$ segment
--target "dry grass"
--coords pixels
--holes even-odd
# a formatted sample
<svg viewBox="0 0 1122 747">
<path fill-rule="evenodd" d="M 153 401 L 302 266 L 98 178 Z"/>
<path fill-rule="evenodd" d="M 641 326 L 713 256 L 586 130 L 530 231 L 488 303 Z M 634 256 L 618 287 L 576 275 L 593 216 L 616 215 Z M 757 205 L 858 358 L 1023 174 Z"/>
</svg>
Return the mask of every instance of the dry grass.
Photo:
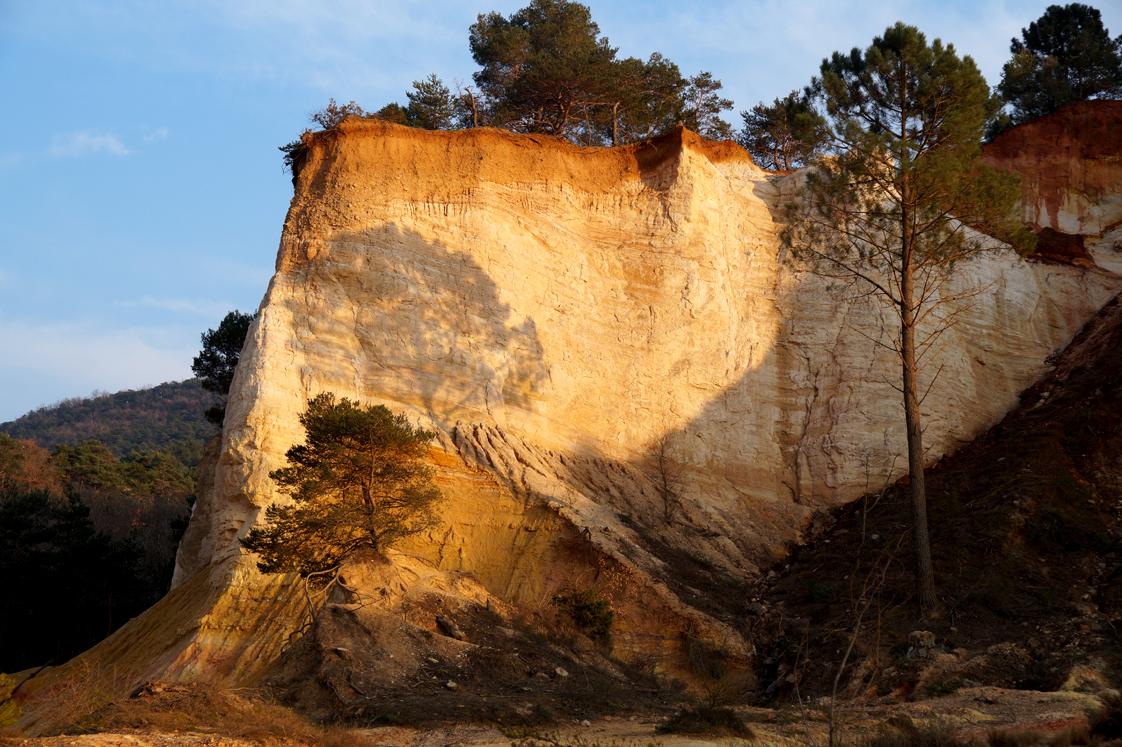
<svg viewBox="0 0 1122 747">
<path fill-rule="evenodd" d="M 264 691 L 231 691 L 206 683 L 185 684 L 152 682 L 130 693 L 126 678 L 101 671 L 90 662 L 81 662 L 74 675 L 43 692 L 25 705 L 25 717 L 18 726 L 4 730 L 3 736 L 33 737 L 129 730 L 160 733 L 187 732 L 215 733 L 225 737 L 257 742 L 284 741 L 328 747 L 373 747 L 373 742 L 354 730 L 314 724 L 293 711 L 273 703 Z"/>
<path fill-rule="evenodd" d="M 657 728 L 658 733 L 674 733 L 696 735 L 738 737 L 751 740 L 755 738 L 753 732 L 731 708 L 708 705 L 703 705 L 692 708 L 685 709 Z"/>
<path fill-rule="evenodd" d="M 71 672 L 69 676 L 41 691 L 23 705 L 23 717 L 16 726 L 7 728 L 4 733 L 18 733 L 24 736 L 50 736 L 66 733 L 79 733 L 97 730 L 85 726 L 96 719 L 96 714 L 114 702 L 128 696 L 128 678 L 118 675 L 112 671 L 104 672 L 93 662 L 87 659 L 79 659 L 70 665 Z"/>
<path fill-rule="evenodd" d="M 861 747 L 984 747 L 981 743 L 963 739 L 957 733 L 956 729 L 948 724 L 937 724 L 921 727 L 914 726 L 909 719 L 903 719 L 872 737 L 861 741 Z"/>
</svg>

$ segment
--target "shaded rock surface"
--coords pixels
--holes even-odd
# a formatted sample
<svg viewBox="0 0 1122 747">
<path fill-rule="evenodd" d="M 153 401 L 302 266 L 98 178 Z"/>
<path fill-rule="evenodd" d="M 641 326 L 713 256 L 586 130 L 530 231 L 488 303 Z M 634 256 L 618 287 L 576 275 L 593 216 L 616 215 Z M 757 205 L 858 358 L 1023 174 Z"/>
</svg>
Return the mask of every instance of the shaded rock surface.
<svg viewBox="0 0 1122 747">
<path fill-rule="evenodd" d="M 907 489 L 901 484 L 825 514 L 814 522 L 822 529 L 758 584 L 756 599 L 765 612 L 751 621 L 761 681 L 774 683 L 770 694 L 786 699 L 800 682 L 803 696 L 824 693 L 841 663 L 843 650 L 850 656 L 839 691 L 847 697 L 922 697 L 977 685 L 1096 694 L 1119 685 L 1122 650 L 1116 631 L 1122 622 L 1122 396 L 1117 374 L 1122 368 L 1122 299 L 1119 295 L 1095 315 L 1056 360 L 1052 369 L 1022 394 L 1020 405 L 977 440 L 928 469 L 926 476 L 932 552 L 940 615 L 923 620 L 912 600 L 914 581 L 909 558 Z M 858 598 L 872 601 L 863 619 L 857 620 Z"/>
</svg>

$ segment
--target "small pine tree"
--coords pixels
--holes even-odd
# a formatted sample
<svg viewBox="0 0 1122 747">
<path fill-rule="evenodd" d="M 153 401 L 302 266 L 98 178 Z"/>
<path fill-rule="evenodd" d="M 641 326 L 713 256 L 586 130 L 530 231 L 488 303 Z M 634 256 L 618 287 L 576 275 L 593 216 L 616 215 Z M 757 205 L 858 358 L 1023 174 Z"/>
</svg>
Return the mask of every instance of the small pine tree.
<svg viewBox="0 0 1122 747">
<path fill-rule="evenodd" d="M 365 118 L 373 116 L 370 112 L 364 110 L 352 100 L 347 104 L 338 104 L 331 97 L 327 106 L 310 114 L 309 118 L 311 122 L 317 124 L 324 129 L 331 129 L 350 116 Z"/>
<path fill-rule="evenodd" d="M 410 126 L 409 115 L 408 109 L 397 103 L 392 102 L 379 109 L 375 114 L 376 118 L 395 124 Z"/>
<path fill-rule="evenodd" d="M 714 78 L 710 72 L 704 71 L 690 78 L 683 94 L 683 107 L 681 113 L 681 118 L 686 127 L 709 140 L 725 140 L 732 139 L 733 134 L 731 126 L 719 116 L 722 111 L 733 108 L 732 101 L 719 96 L 718 92 L 723 88 L 721 81 Z"/>
<path fill-rule="evenodd" d="M 761 103 L 751 109 L 740 112 L 745 126 L 737 135 L 737 142 L 747 150 L 755 162 L 764 169 L 785 171 L 797 169 L 805 165 L 823 150 L 827 136 L 825 120 L 798 91 L 793 91 L 782 99 L 776 98 L 771 106 Z"/>
<path fill-rule="evenodd" d="M 446 130 L 452 128 L 455 117 L 454 101 L 449 90 L 435 74 L 430 74 L 425 80 L 413 82 L 413 91 L 406 94 L 409 102 L 406 111 L 408 122 L 413 126 L 431 130 Z"/>
<path fill-rule="evenodd" d="M 379 552 L 401 539 L 424 531 L 435 523 L 433 508 L 443 497 L 432 481 L 432 468 L 422 461 L 435 434 L 412 426 L 403 414 L 394 414 L 384 406 L 363 406 L 344 397 L 337 403 L 333 394 L 323 393 L 310 400 L 306 411 L 298 418 L 306 431 L 306 443 L 291 447 L 286 454 L 289 466 L 270 472 L 270 476 L 293 501 L 290 505 L 271 505 L 266 512 L 269 525 L 251 530 L 241 544 L 261 556 L 257 567 L 264 573 L 296 572 L 304 576 L 337 568 L 348 556 L 363 549 Z"/>
</svg>

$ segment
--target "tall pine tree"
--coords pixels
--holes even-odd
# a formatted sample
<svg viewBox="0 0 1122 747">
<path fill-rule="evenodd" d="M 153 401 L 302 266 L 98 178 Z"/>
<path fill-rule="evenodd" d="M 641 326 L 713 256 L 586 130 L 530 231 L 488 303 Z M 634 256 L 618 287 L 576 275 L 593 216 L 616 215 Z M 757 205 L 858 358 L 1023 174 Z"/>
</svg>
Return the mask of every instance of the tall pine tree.
<svg viewBox="0 0 1122 747">
<path fill-rule="evenodd" d="M 894 346 L 901 365 L 900 389 L 906 426 L 915 577 L 918 598 L 925 614 L 932 614 L 937 607 L 927 523 L 919 371 L 935 340 L 945 330 L 958 305 L 981 291 L 967 281 L 965 291 L 949 283 L 953 276 L 970 272 L 969 257 L 996 249 L 996 243 L 966 228 L 975 225 L 1027 248 L 1033 237 L 1009 219 L 1019 195 L 1019 178 L 977 164 L 985 124 L 999 105 L 973 61 L 936 39 L 931 46 L 917 29 L 898 22 L 863 51 L 858 49 L 826 59 L 809 89 L 828 121 L 832 155 L 816 159 L 797 201 L 788 207 L 788 224 L 781 236 L 785 245 L 812 270 L 881 302 L 900 322 Z"/>
</svg>

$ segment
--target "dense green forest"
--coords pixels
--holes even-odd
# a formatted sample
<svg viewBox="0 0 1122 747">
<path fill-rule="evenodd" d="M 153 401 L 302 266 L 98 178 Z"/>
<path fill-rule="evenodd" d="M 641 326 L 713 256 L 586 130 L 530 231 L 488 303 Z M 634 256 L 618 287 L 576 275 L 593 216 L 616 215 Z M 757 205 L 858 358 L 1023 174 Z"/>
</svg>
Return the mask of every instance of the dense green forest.
<svg viewBox="0 0 1122 747">
<path fill-rule="evenodd" d="M 91 647 L 168 593 L 176 552 L 194 504 L 198 467 L 205 441 L 216 433 L 252 314 L 228 313 L 219 329 L 202 334 L 203 348 L 191 367 L 200 378 L 143 389 L 69 399 L 37 409 L 0 427 L 0 579 L 0 671 L 17 671 L 51 662 L 58 664 Z"/>
<path fill-rule="evenodd" d="M 45 490 L 6 485 L 0 487 L 0 572 L 5 581 L 0 591 L 0 670 L 11 672 L 50 663 L 60 664 L 99 641 L 167 592 L 164 582 L 155 588 L 145 580 L 142 546 L 128 537 L 119 540 L 97 529 L 89 509 L 74 491 L 60 497 Z"/>
<path fill-rule="evenodd" d="M 171 451 L 135 451 L 121 460 L 98 441 L 90 440 L 71 446 L 60 444 L 50 452 L 34 443 L 0 434 L 0 576 L 6 581 L 0 587 L 0 671 L 15 671 L 51 661 L 61 662 L 91 646 L 162 597 L 169 587 L 177 546 L 186 527 L 195 495 L 197 461 L 185 468 Z"/>
</svg>

